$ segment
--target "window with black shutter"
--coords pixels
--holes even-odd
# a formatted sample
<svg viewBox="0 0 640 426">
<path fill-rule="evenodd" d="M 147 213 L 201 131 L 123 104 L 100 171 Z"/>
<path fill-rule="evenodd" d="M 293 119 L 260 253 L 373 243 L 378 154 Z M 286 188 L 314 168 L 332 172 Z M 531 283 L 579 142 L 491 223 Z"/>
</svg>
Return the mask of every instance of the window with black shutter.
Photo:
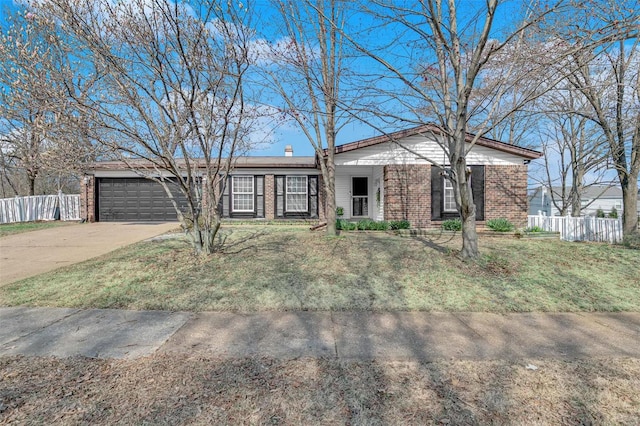
<svg viewBox="0 0 640 426">
<path fill-rule="evenodd" d="M 275 176 L 275 216 L 278 218 L 318 218 L 318 176 L 314 175 L 292 175 L 284 176 Z"/>
<path fill-rule="evenodd" d="M 445 191 L 452 190 L 451 184 L 446 186 L 444 177 L 440 168 L 433 166 L 431 168 L 431 220 L 436 221 L 457 218 L 459 217 L 458 212 L 445 208 Z M 476 220 L 484 220 L 484 202 L 485 198 L 484 175 L 484 166 L 480 165 L 470 166 L 471 170 L 471 185 L 473 193 L 474 203 L 476 206 Z M 447 207 L 451 207 L 450 202 Z"/>
</svg>

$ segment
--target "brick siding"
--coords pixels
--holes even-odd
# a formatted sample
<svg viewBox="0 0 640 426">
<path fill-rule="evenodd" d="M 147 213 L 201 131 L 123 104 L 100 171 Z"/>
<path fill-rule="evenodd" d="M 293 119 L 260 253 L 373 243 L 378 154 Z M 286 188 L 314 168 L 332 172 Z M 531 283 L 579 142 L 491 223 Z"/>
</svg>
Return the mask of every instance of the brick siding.
<svg viewBox="0 0 640 426">
<path fill-rule="evenodd" d="M 265 220 L 275 220 L 275 180 L 274 175 L 270 174 L 265 175 L 264 189 L 265 211 Z"/>
<path fill-rule="evenodd" d="M 408 219 L 412 227 L 425 228 L 439 227 L 442 221 L 431 221 L 431 182 L 429 165 L 386 165 L 384 169 L 384 216 L 386 220 L 395 220 Z M 528 210 L 527 185 L 527 165 L 507 166 L 497 166 L 486 165 L 485 170 L 485 221 L 478 221 L 479 228 L 483 226 L 486 220 L 497 218 L 507 218 L 517 227 L 526 227 Z"/>
<path fill-rule="evenodd" d="M 512 222 L 516 227 L 525 227 L 527 223 L 528 206 L 527 187 L 527 165 L 503 166 L 493 166 L 487 165 L 485 168 L 485 220 L 500 218 L 505 218 Z"/>
<path fill-rule="evenodd" d="M 431 181 L 429 165 L 388 165 L 383 168 L 384 182 L 384 216 L 386 220 L 398 220 L 407 219 L 413 227 L 423 228 L 430 226 L 431 210 Z"/>
<path fill-rule="evenodd" d="M 95 185 L 95 177 L 90 175 L 86 175 L 83 179 L 80 180 L 81 184 L 80 191 L 80 203 L 81 205 L 80 210 L 81 218 L 89 222 L 95 222 L 95 200 L 96 196 Z"/>
</svg>

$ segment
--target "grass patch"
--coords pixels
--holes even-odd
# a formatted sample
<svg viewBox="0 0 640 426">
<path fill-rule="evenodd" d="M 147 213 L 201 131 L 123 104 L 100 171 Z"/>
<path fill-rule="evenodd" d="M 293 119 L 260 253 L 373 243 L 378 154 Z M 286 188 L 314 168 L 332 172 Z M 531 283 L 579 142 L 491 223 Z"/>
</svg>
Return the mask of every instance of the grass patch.
<svg viewBox="0 0 640 426">
<path fill-rule="evenodd" d="M 290 425 L 311 424 L 589 424 L 637 424 L 640 412 L 640 359 L 626 359 L 483 361 L 444 361 L 429 363 L 395 362 L 352 362 L 330 359 L 279 360 L 260 358 L 229 360 L 157 355 L 136 360 L 104 360 L 75 357 L 67 359 L 24 357 L 0 357 L 0 404 L 0 422 L 8 424 L 266 424 Z M 535 371 L 527 370 L 525 366 L 531 362 L 540 368 Z"/>
<path fill-rule="evenodd" d="M 37 230 L 69 225 L 73 224 L 75 222 L 51 221 L 42 221 L 40 222 L 24 222 L 4 224 L 0 224 L 0 237 L 3 237 L 9 235 L 22 233 Z"/>
<path fill-rule="evenodd" d="M 381 311 L 571 312 L 588 311 L 640 311 L 640 279 L 638 272 L 640 252 L 603 244 L 571 243 L 553 240 L 518 240 L 511 238 L 480 238 L 482 258 L 476 263 L 463 263 L 456 254 L 461 242 L 458 236 L 405 238 L 387 233 L 350 233 L 330 239 L 320 232 L 310 232 L 304 228 L 247 227 L 237 226 L 223 229 L 227 238 L 225 252 L 203 260 L 193 258 L 188 243 L 180 238 L 139 243 L 90 261 L 0 287 L 0 305 L 51 306 L 201 311 L 346 310 Z"/>
</svg>

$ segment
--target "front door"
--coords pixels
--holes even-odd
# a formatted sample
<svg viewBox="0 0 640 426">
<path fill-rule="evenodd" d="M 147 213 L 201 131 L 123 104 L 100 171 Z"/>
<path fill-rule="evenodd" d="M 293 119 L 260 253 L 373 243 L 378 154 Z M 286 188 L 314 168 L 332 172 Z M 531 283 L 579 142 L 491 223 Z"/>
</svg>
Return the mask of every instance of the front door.
<svg viewBox="0 0 640 426">
<path fill-rule="evenodd" d="M 352 177 L 352 217 L 364 217 L 368 216 L 368 198 L 369 200 L 368 191 L 368 177 Z"/>
</svg>

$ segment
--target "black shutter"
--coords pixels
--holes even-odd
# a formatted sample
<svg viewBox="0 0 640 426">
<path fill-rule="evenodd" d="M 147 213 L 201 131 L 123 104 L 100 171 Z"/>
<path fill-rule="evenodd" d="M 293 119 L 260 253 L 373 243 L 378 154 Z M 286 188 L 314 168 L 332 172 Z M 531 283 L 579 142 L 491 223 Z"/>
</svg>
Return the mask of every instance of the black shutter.
<svg viewBox="0 0 640 426">
<path fill-rule="evenodd" d="M 308 177 L 308 193 L 309 201 L 308 199 L 309 211 L 309 217 L 314 219 L 318 218 L 318 176 L 313 175 Z"/>
<path fill-rule="evenodd" d="M 222 195 L 218 208 L 222 217 L 230 217 L 230 193 L 231 177 L 227 177 L 226 183 L 222 178 L 220 184 L 220 188 Z"/>
<path fill-rule="evenodd" d="M 284 204 L 285 182 L 285 176 L 275 176 L 275 216 L 279 218 L 284 218 Z"/>
<path fill-rule="evenodd" d="M 441 170 L 439 167 L 431 166 L 431 220 L 442 220 L 443 200 L 443 196 L 444 178 L 441 174 Z"/>
<path fill-rule="evenodd" d="M 485 216 L 484 212 L 485 198 L 485 187 L 484 170 L 484 166 L 480 165 L 481 166 L 471 166 L 471 181 L 474 203 L 476 207 L 476 220 L 483 221 Z"/>
<path fill-rule="evenodd" d="M 259 175 L 255 177 L 255 207 L 256 217 L 261 218 L 265 218 L 264 208 L 265 204 L 264 195 L 264 175 Z"/>
</svg>

